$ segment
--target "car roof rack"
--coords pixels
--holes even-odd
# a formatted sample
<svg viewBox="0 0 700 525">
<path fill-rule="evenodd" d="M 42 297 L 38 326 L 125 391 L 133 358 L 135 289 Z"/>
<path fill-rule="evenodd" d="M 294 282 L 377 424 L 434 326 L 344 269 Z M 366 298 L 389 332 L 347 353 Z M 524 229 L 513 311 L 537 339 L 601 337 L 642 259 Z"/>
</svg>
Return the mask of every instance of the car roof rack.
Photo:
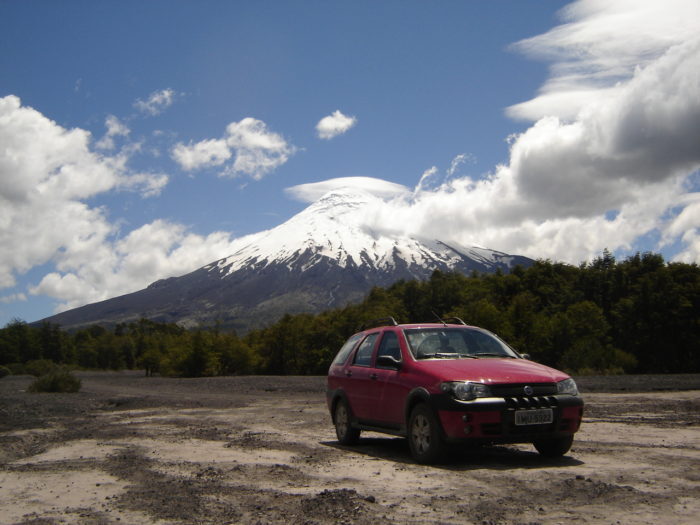
<svg viewBox="0 0 700 525">
<path fill-rule="evenodd" d="M 465 325 L 466 327 L 466 323 L 460 318 L 455 316 L 443 319 L 433 311 L 432 313 L 438 321 L 446 326 L 448 323 Z"/>
<path fill-rule="evenodd" d="M 397 322 L 392 315 L 388 317 L 370 320 L 363 323 L 362 324 L 359 330 L 363 331 L 369 328 L 386 325 L 398 326 Z"/>
</svg>

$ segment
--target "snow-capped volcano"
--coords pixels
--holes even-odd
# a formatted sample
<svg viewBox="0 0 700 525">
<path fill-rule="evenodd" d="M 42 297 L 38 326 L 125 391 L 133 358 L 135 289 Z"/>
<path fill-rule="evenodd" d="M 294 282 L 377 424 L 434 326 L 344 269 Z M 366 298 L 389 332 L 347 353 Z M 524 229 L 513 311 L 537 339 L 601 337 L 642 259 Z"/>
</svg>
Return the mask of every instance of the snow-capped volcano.
<svg viewBox="0 0 700 525">
<path fill-rule="evenodd" d="M 475 271 L 489 273 L 501 269 L 507 272 L 517 264 L 528 266 L 532 260 L 478 247 L 464 247 L 437 239 L 421 239 L 407 235 L 387 234 L 368 227 L 367 215 L 383 203 L 381 199 L 361 190 L 345 188 L 332 191 L 284 223 L 272 229 L 244 237 L 235 242 L 235 253 L 183 276 L 157 281 L 144 290 L 61 313 L 46 320 L 71 328 L 91 324 L 112 324 L 132 321 L 144 317 L 163 322 L 178 322 L 188 326 L 221 324 L 243 330 L 268 324 L 286 313 L 316 312 L 358 301 L 374 286 L 388 286 L 400 279 L 426 279 L 436 270 L 468 273 Z"/>
<path fill-rule="evenodd" d="M 240 270 L 254 268 L 261 269 L 273 264 L 284 264 L 290 269 L 304 271 L 325 259 L 341 268 L 366 266 L 379 271 L 391 272 L 400 267 L 417 269 L 416 279 L 423 277 L 426 269 L 456 269 L 469 259 L 469 266 L 485 271 L 493 271 L 497 267 L 509 269 L 512 257 L 502 253 L 477 247 L 466 248 L 438 240 L 420 239 L 403 235 L 388 236 L 366 227 L 364 212 L 382 204 L 381 199 L 355 188 L 333 190 L 286 222 L 275 228 L 246 238 L 246 244 L 233 254 L 206 267 L 224 277 Z"/>
</svg>

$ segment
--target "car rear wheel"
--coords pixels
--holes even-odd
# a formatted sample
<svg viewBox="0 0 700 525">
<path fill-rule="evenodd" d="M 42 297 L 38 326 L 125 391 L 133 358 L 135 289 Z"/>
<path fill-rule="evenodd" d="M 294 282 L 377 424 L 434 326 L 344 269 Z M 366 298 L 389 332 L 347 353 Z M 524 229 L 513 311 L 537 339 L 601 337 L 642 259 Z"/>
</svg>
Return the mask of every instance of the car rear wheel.
<svg viewBox="0 0 700 525">
<path fill-rule="evenodd" d="M 541 456 L 552 458 L 561 457 L 569 451 L 573 442 L 573 435 L 556 438 L 539 440 L 534 442 L 534 446 Z"/>
<path fill-rule="evenodd" d="M 427 464 L 439 462 L 443 458 L 445 450 L 445 445 L 440 435 L 439 425 L 431 409 L 425 404 L 419 404 L 413 410 L 409 418 L 408 429 L 408 437 L 411 453 L 415 460 L 421 463 Z"/>
<path fill-rule="evenodd" d="M 338 442 L 343 445 L 349 445 L 356 444 L 359 439 L 360 434 L 360 430 L 352 427 L 349 406 L 345 400 L 341 399 L 337 403 L 334 415 L 334 423 Z"/>
</svg>

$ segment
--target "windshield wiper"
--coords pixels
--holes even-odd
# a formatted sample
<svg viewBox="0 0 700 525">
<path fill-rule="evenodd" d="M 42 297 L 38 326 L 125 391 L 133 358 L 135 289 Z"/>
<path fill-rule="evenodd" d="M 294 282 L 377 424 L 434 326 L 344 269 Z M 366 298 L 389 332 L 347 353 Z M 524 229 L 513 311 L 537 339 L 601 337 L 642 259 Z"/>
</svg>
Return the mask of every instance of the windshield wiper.
<svg viewBox="0 0 700 525">
<path fill-rule="evenodd" d="M 470 354 L 475 357 L 493 357 L 512 358 L 516 358 L 513 356 L 505 354 L 493 353 L 481 352 L 483 353 L 480 353 Z"/>
<path fill-rule="evenodd" d="M 477 358 L 473 355 L 467 355 L 456 353 L 451 353 L 437 352 L 430 354 L 425 354 L 420 357 L 420 359 L 433 358 L 441 358 L 445 359 L 452 358 L 456 359 L 463 358 Z"/>
</svg>

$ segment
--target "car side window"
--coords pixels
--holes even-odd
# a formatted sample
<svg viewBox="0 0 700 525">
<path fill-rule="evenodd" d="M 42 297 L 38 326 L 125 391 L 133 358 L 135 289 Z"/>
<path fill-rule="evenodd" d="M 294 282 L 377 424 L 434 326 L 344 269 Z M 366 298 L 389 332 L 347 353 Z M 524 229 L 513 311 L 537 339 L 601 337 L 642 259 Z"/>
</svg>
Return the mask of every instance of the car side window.
<svg viewBox="0 0 700 525">
<path fill-rule="evenodd" d="M 370 366 L 374 345 L 375 342 L 379 334 L 378 333 L 374 333 L 367 336 L 358 348 L 354 359 L 353 364 L 359 366 Z"/>
<path fill-rule="evenodd" d="M 398 338 L 393 331 L 386 331 L 383 336 L 380 345 L 377 355 L 378 358 L 382 356 L 388 356 L 392 357 L 397 361 L 401 361 L 401 353 Z"/>
</svg>

